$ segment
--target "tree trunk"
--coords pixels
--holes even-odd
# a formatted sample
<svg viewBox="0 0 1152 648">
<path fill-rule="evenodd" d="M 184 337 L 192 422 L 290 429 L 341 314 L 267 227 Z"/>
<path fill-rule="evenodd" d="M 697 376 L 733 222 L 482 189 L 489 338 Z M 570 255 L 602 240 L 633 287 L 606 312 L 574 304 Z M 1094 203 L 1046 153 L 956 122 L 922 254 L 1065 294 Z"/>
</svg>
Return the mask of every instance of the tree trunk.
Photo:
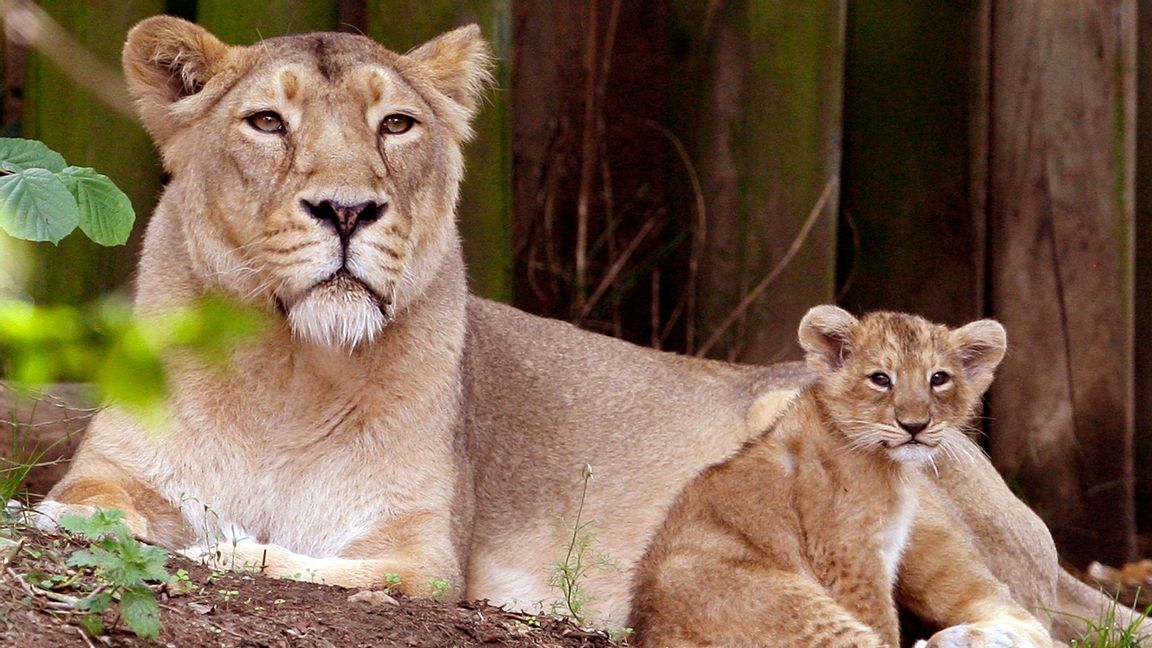
<svg viewBox="0 0 1152 648">
<path fill-rule="evenodd" d="M 1011 350 L 994 385 L 991 443 L 996 464 L 1050 524 L 1060 549 L 1080 564 L 1091 558 L 1114 562 L 1132 558 L 1136 549 L 1133 492 L 1133 279 L 1135 0 L 1106 0 L 1090 3 L 1031 1 L 994 4 L 992 19 L 992 84 L 990 120 L 991 289 L 994 311 L 1009 330 Z"/>
</svg>

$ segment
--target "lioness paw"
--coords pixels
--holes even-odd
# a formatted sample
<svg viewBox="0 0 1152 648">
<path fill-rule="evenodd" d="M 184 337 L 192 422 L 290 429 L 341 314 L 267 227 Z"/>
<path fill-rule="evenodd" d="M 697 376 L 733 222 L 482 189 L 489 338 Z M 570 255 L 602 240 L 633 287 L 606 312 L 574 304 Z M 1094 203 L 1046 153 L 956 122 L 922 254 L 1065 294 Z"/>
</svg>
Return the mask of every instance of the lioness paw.
<svg viewBox="0 0 1152 648">
<path fill-rule="evenodd" d="M 217 570 L 232 571 L 260 572 L 273 577 L 282 577 L 291 575 L 290 570 L 296 554 L 277 545 L 259 543 L 248 539 L 239 539 L 234 541 L 188 547 L 180 551 L 182 555 Z"/>
<path fill-rule="evenodd" d="M 25 522 L 43 531 L 52 532 L 59 530 L 59 519 L 71 515 L 82 517 L 90 517 L 102 508 L 97 506 L 81 504 L 66 504 L 51 500 L 44 500 L 32 508 L 15 508 L 10 501 L 8 507 L 9 512 L 22 516 Z M 144 517 L 134 511 L 125 511 L 123 521 L 134 536 L 142 538 L 148 538 L 148 525 Z"/>
<path fill-rule="evenodd" d="M 1023 636 L 1010 626 L 989 624 L 963 624 L 946 628 L 936 633 L 926 641 L 918 641 L 914 648 L 1048 648 L 1036 643 Z"/>
</svg>

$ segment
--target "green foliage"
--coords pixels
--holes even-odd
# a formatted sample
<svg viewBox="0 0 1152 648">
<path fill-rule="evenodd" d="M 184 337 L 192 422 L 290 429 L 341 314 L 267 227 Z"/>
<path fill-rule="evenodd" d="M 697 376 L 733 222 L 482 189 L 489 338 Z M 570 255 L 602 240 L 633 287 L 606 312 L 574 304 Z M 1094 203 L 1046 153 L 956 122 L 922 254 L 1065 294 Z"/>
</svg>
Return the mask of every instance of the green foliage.
<svg viewBox="0 0 1152 648">
<path fill-rule="evenodd" d="M 560 590 L 563 604 L 557 604 L 552 612 L 570 616 L 576 623 L 586 626 L 590 624 L 585 607 L 592 599 L 583 587 L 583 582 L 588 573 L 595 568 L 610 568 L 614 566 L 608 557 L 597 555 L 594 549 L 596 541 L 594 536 L 588 528 L 590 524 L 582 519 L 583 511 L 593 473 L 591 465 L 586 465 L 583 472 L 583 487 L 571 535 L 565 549 L 565 556 L 554 564 L 550 585 Z"/>
<path fill-rule="evenodd" d="M 62 517 L 58 523 L 65 530 L 92 538 L 90 548 L 75 551 L 66 563 L 71 566 L 93 568 L 96 575 L 106 587 L 81 600 L 77 607 L 98 614 L 108 609 L 118 599 L 118 615 L 134 633 L 146 639 L 155 639 L 160 633 L 160 609 L 150 583 L 168 583 L 176 580 L 166 571 L 167 552 L 160 548 L 144 545 L 134 539 L 122 519 L 124 514 L 118 510 L 98 511 L 89 517 L 71 515 Z M 102 622 L 88 619 L 85 628 L 102 632 Z"/>
<path fill-rule="evenodd" d="M 129 305 L 115 301 L 104 301 L 82 307 L 64 306 L 39 307 L 17 300 L 0 300 L 0 353 L 7 376 L 15 382 L 34 385 L 64 380 L 94 381 L 103 396 L 145 415 L 159 414 L 156 410 L 166 393 L 166 381 L 162 357 L 170 351 L 189 351 L 202 361 L 221 363 L 231 350 L 260 331 L 264 323 L 261 315 L 220 296 L 208 296 L 191 307 L 171 310 L 160 314 L 134 317 Z"/>
<path fill-rule="evenodd" d="M 135 214 L 129 199 L 110 179 L 90 168 L 68 166 L 63 157 L 40 142 L 15 138 L 0 138 L 0 228 L 17 239 L 57 243 L 78 227 L 92 240 L 102 245 L 120 245 L 126 242 L 135 220 Z"/>
<path fill-rule="evenodd" d="M 444 579 L 436 578 L 430 580 L 430 589 L 431 587 L 430 598 L 436 600 L 443 600 L 449 592 L 451 588 L 450 582 Z"/>
<path fill-rule="evenodd" d="M 1147 607 L 1138 613 L 1127 625 L 1121 624 L 1117 618 L 1118 600 L 1114 596 L 1107 607 L 1101 611 L 1100 617 L 1096 619 L 1080 618 L 1087 624 L 1087 629 L 1081 637 L 1071 641 L 1071 648 L 1149 648 L 1149 642 L 1141 636 L 1145 633 L 1141 629 L 1152 610 L 1152 606 Z"/>
</svg>

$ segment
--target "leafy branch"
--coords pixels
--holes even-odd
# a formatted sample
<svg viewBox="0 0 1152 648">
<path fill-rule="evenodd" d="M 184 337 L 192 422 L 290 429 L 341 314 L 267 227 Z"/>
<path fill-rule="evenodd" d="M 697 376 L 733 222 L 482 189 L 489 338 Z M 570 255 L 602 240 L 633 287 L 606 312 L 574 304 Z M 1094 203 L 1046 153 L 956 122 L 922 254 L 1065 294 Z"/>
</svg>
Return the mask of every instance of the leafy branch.
<svg viewBox="0 0 1152 648">
<path fill-rule="evenodd" d="M 17 239 L 57 243 L 78 228 L 96 243 L 107 246 L 124 244 L 130 235 L 135 219 L 135 213 L 130 200 L 109 178 L 88 167 L 69 166 L 61 155 L 39 141 L 15 138 L 0 138 L 0 228 Z"/>
</svg>

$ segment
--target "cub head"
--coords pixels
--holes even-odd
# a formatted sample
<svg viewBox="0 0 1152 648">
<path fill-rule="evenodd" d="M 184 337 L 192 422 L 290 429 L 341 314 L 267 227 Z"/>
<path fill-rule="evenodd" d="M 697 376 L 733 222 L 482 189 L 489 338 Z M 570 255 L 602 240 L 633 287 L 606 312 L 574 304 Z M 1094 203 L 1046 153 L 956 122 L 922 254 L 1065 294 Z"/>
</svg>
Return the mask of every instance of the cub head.
<svg viewBox="0 0 1152 648">
<path fill-rule="evenodd" d="M 145 20 L 131 30 L 123 52 L 123 66 L 144 123 L 158 145 L 172 180 L 160 207 L 165 216 L 178 218 L 195 277 L 207 287 L 223 289 L 244 300 L 281 310 L 296 335 L 326 345 L 349 347 L 372 340 L 399 312 L 418 301 L 449 255 L 459 249 L 453 214 L 464 169 L 461 147 L 471 136 L 470 123 L 490 77 L 491 57 L 476 25 L 455 29 L 402 56 L 360 35 L 321 33 L 270 39 L 248 47 L 228 46 L 198 25 L 164 15 Z"/>
<path fill-rule="evenodd" d="M 960 454 L 966 452 L 963 434 L 1006 351 L 1006 334 L 1002 325 L 992 320 L 979 320 L 954 330 L 908 314 L 877 312 L 858 319 L 834 305 L 811 308 L 800 323 L 799 338 L 809 366 L 818 376 L 814 389 L 833 425 L 847 436 L 852 448 L 880 450 L 896 461 L 918 461 L 930 459 L 938 450 Z"/>
</svg>

